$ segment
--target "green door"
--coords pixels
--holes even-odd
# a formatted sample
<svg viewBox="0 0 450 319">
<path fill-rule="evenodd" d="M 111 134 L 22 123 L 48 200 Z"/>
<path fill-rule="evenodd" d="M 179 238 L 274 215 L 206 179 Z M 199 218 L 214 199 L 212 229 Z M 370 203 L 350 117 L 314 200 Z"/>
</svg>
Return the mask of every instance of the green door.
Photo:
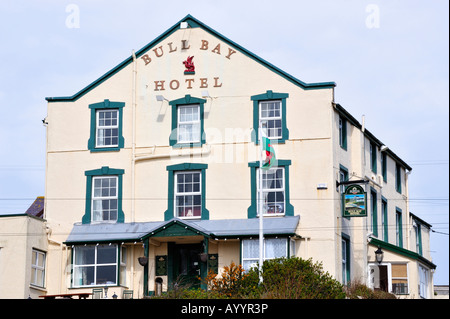
<svg viewBox="0 0 450 319">
<path fill-rule="evenodd" d="M 203 248 L 202 244 L 181 244 L 175 246 L 173 250 L 174 255 L 173 258 L 173 278 L 174 282 L 183 287 L 188 288 L 199 288 L 201 281 L 198 279 L 201 275 L 201 263 L 199 254 L 202 253 Z"/>
</svg>

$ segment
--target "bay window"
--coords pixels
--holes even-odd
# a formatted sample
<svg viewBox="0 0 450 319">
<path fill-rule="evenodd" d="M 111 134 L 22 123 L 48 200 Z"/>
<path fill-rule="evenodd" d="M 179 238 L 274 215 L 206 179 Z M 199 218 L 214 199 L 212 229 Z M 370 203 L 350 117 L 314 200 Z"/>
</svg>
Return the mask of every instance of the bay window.
<svg viewBox="0 0 450 319">
<path fill-rule="evenodd" d="M 74 246 L 73 271 L 73 282 L 72 284 L 74 287 L 104 285 L 117 285 L 118 259 L 118 245 L 87 245 L 85 246 Z"/>
</svg>

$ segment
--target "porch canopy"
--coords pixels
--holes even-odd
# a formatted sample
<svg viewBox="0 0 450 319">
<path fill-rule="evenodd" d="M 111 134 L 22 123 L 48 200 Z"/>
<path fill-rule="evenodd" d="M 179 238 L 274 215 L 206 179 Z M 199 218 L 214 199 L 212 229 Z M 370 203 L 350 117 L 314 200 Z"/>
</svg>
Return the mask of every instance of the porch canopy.
<svg viewBox="0 0 450 319">
<path fill-rule="evenodd" d="M 75 224 L 65 243 L 67 245 L 109 242 L 129 242 L 142 241 L 148 238 L 162 239 L 165 237 L 188 236 L 203 236 L 212 239 L 225 239 L 246 238 L 259 235 L 259 218 L 244 219 L 202 220 L 190 220 L 174 218 L 167 221 L 128 223 L 121 223 Z M 295 233 L 299 220 L 300 216 L 287 216 L 283 217 L 272 217 L 264 218 L 264 236 L 299 236 Z"/>
</svg>

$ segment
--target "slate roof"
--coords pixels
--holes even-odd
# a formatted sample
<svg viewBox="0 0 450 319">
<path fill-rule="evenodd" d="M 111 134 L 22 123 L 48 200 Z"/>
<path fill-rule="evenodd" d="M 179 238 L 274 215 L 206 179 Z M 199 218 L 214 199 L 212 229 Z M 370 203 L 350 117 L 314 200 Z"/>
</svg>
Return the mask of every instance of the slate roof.
<svg viewBox="0 0 450 319">
<path fill-rule="evenodd" d="M 27 210 L 24 214 L 36 217 L 43 218 L 44 208 L 44 203 L 45 199 L 44 196 L 38 196 L 32 204 Z"/>
<path fill-rule="evenodd" d="M 201 235 L 219 239 L 224 238 L 231 238 L 257 236 L 259 233 L 259 219 L 255 218 L 249 219 L 198 220 L 183 220 L 176 218 L 167 221 L 128 223 L 121 223 L 75 224 L 65 243 L 70 244 L 109 242 L 124 242 L 139 241 L 147 237 L 152 237 L 155 233 L 176 223 L 197 232 Z M 272 217 L 264 218 L 264 235 L 294 235 L 299 221 L 300 216 L 287 216 L 285 217 Z"/>
</svg>

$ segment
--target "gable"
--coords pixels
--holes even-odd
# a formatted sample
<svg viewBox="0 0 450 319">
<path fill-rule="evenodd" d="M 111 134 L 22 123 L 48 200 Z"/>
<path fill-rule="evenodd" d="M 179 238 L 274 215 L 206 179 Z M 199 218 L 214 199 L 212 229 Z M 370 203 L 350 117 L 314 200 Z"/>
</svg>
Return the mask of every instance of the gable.
<svg viewBox="0 0 450 319">
<path fill-rule="evenodd" d="M 47 102 L 71 102 L 75 101 L 132 63 L 136 59 L 138 63 L 148 66 L 151 66 L 153 62 L 160 58 L 167 57 L 171 54 L 182 52 L 189 55 L 185 58 L 194 55 L 194 51 L 204 55 L 208 54 L 225 59 L 217 65 L 223 67 L 226 61 L 230 61 L 235 58 L 239 54 L 248 58 L 277 75 L 280 76 L 293 84 L 305 90 L 316 89 L 332 88 L 336 86 L 335 82 L 306 83 L 299 80 L 252 53 L 214 30 L 201 22 L 190 15 L 188 15 L 178 22 L 154 40 L 96 80 L 78 92 L 71 96 L 59 97 L 46 97 Z M 198 29 L 203 31 L 203 35 L 206 34 L 210 37 L 199 38 L 196 42 L 192 39 L 181 38 L 180 41 L 174 41 L 169 38 L 178 31 L 183 31 L 180 33 L 185 33 L 190 29 Z M 219 76 L 214 76 L 211 78 L 199 78 L 196 83 L 201 88 L 207 86 L 219 87 L 222 83 Z M 176 79 L 153 81 L 170 81 L 162 83 L 161 82 L 153 83 L 157 89 L 166 88 L 174 89 L 181 86 L 180 80 Z M 192 80 L 184 83 L 188 85 L 193 85 Z M 176 64 L 181 63 L 186 60 L 179 61 L 177 58 Z M 194 62 L 199 59 L 194 56 Z"/>
</svg>

